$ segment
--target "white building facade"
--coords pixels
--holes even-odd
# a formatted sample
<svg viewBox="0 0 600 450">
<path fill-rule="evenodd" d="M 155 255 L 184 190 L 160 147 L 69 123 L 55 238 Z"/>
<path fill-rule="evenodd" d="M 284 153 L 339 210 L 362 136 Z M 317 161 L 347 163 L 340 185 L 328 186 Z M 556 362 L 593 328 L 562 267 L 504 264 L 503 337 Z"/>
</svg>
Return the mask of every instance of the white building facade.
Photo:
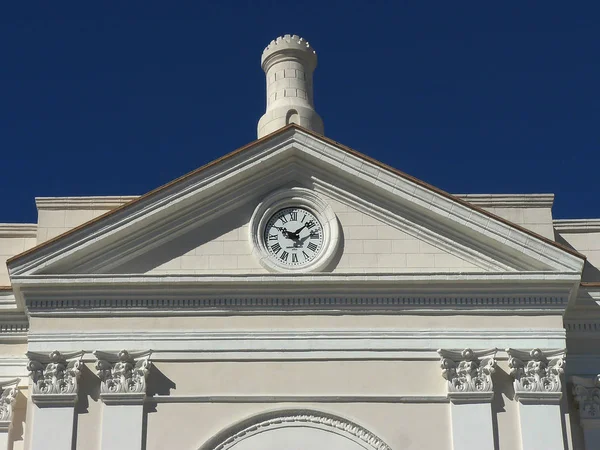
<svg viewBox="0 0 600 450">
<path fill-rule="evenodd" d="M 364 450 L 551 450 L 600 449 L 600 219 L 558 220 L 552 218 L 553 195 L 451 195 L 323 136 L 323 122 L 314 109 L 312 75 L 318 61 L 311 46 L 299 37 L 286 35 L 270 43 L 261 60 L 267 79 L 267 109 L 258 126 L 258 140 L 141 197 L 37 198 L 37 224 L 0 224 L 0 449 L 59 450 L 181 449 L 186 450 L 302 450 L 308 449 Z"/>
</svg>

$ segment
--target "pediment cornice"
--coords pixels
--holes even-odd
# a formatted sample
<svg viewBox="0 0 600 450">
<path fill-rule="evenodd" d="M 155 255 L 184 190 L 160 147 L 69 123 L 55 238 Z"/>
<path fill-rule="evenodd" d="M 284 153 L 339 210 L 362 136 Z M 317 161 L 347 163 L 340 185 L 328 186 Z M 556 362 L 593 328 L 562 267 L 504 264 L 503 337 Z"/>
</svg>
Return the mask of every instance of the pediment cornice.
<svg viewBox="0 0 600 450">
<path fill-rule="evenodd" d="M 487 271 L 547 271 L 581 273 L 584 258 L 545 239 L 413 178 L 400 173 L 339 144 L 296 127 L 288 127 L 231 154 L 67 233 L 8 261 L 12 284 L 18 283 L 21 275 L 56 273 L 103 273 L 125 259 L 135 257 L 195 227 L 231 210 L 292 180 L 299 181 L 304 176 L 315 188 L 356 203 L 361 208 L 392 222 L 395 226 L 409 228 L 426 240 L 439 236 L 436 245 L 449 247 Z M 350 185 L 352 189 L 340 189 L 318 174 L 330 174 Z M 394 214 L 394 208 L 402 210 L 403 214 Z M 306 178 L 306 167 L 312 169 Z"/>
</svg>

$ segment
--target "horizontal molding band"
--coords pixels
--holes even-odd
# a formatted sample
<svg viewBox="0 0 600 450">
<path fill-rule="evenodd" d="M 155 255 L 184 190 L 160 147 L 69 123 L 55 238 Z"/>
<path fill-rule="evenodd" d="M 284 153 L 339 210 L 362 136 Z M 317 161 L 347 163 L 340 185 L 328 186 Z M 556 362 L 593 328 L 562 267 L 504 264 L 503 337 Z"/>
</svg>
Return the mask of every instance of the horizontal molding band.
<svg viewBox="0 0 600 450">
<path fill-rule="evenodd" d="M 124 298 L 27 300 L 27 307 L 31 313 L 68 310 L 77 310 L 82 313 L 98 310 L 111 310 L 116 309 L 143 312 L 147 310 L 175 311 L 188 310 L 217 313 L 235 311 L 269 311 L 273 310 L 287 313 L 291 310 L 307 311 L 314 310 L 320 311 L 355 310 L 367 313 L 400 310 L 426 310 L 431 309 L 443 311 L 482 310 L 512 310 L 555 311 L 565 310 L 569 298 L 565 296 L 473 296 L 394 296 L 298 296 L 230 297 L 226 296 L 215 298 Z"/>
<path fill-rule="evenodd" d="M 199 359 L 253 359 L 260 358 L 275 359 L 312 358 L 323 359 L 374 358 L 407 358 L 406 352 L 434 352 L 440 348 L 452 349 L 477 348 L 560 348 L 565 346 L 565 331 L 561 328 L 546 330 L 478 329 L 452 330 L 327 330 L 202 332 L 198 331 L 144 331 L 132 332 L 110 331 L 95 333 L 31 333 L 29 337 L 29 350 L 37 352 L 68 351 L 120 350 L 124 348 L 131 350 L 153 349 L 153 359 L 167 357 L 180 360 Z"/>
<path fill-rule="evenodd" d="M 600 219 L 553 219 L 553 225 L 556 231 L 566 233 L 589 233 L 596 232 L 600 231 Z"/>
<path fill-rule="evenodd" d="M 600 338 L 600 320 L 565 320 L 564 325 L 566 330 L 569 335 L 583 334 L 588 335 L 596 335 L 596 337 Z"/>
<path fill-rule="evenodd" d="M 554 201 L 554 194 L 453 194 L 456 196 L 472 204 L 482 207 L 504 207 L 521 208 L 525 207 L 532 208 L 551 208 Z"/>
<path fill-rule="evenodd" d="M 146 398 L 145 403 L 284 403 L 393 403 L 448 403 L 449 401 L 446 396 L 436 395 L 425 395 L 421 396 L 409 395 L 404 396 L 390 395 L 376 395 L 364 396 L 348 395 L 328 396 L 316 394 L 317 395 L 218 395 L 214 396 L 202 395 L 155 395 Z"/>
</svg>

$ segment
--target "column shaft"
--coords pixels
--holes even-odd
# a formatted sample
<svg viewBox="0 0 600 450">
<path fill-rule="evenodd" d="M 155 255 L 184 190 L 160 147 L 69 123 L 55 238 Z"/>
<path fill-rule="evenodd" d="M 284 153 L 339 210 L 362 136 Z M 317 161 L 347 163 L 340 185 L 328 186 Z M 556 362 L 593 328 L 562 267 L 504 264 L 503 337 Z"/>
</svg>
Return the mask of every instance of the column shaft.
<svg viewBox="0 0 600 450">
<path fill-rule="evenodd" d="M 558 404 L 529 404 L 519 403 L 519 410 L 522 441 L 522 450 L 565 450 L 564 444 L 560 405 Z"/>
<path fill-rule="evenodd" d="M 0 431 L 0 450 L 8 450 L 9 436 L 9 435 L 8 431 Z"/>
<path fill-rule="evenodd" d="M 140 450 L 142 445 L 143 404 L 125 405 L 121 404 L 111 405 L 105 404 L 103 407 L 102 430 L 102 450 Z"/>
<path fill-rule="evenodd" d="M 584 438 L 585 446 L 585 450 L 595 450 L 600 448 L 600 428 L 593 426 L 587 426 L 583 423 Z"/>
<path fill-rule="evenodd" d="M 473 449 L 475 444 L 478 450 L 494 450 L 494 440 L 492 420 L 491 403 L 479 403 L 451 404 L 452 424 L 452 432 L 453 450 L 469 450 Z"/>
<path fill-rule="evenodd" d="M 40 407 L 34 404 L 32 441 L 31 450 L 72 450 L 72 446 L 74 419 L 74 406 L 48 407 Z"/>
</svg>

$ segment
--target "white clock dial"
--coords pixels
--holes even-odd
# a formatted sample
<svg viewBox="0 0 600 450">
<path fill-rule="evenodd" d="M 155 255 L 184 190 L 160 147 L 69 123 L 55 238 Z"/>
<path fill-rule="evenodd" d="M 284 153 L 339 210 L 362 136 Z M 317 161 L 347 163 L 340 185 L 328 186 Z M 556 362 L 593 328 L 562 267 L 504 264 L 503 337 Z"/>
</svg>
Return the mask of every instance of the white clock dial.
<svg viewBox="0 0 600 450">
<path fill-rule="evenodd" d="M 271 259 L 279 265 L 291 267 L 300 267 L 308 264 L 321 254 L 323 247 L 323 226 L 315 216 L 308 209 L 297 207 L 288 207 L 278 211 L 270 217 L 265 226 L 263 236 L 265 246 Z"/>
</svg>

